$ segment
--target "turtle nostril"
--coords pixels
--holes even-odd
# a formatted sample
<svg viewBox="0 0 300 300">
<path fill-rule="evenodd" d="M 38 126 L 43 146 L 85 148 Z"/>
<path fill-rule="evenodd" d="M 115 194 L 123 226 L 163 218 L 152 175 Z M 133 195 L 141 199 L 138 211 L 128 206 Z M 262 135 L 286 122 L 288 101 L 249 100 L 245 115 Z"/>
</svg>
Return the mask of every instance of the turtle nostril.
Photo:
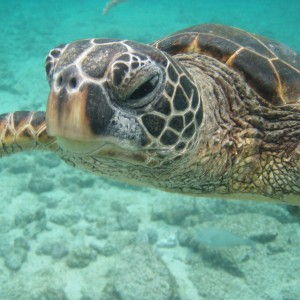
<svg viewBox="0 0 300 300">
<path fill-rule="evenodd" d="M 77 79 L 74 77 L 72 77 L 69 82 L 69 86 L 70 88 L 75 89 L 77 86 Z"/>
<path fill-rule="evenodd" d="M 63 77 L 61 76 L 60 75 L 57 79 L 57 86 L 60 87 L 62 86 L 63 82 Z"/>
</svg>

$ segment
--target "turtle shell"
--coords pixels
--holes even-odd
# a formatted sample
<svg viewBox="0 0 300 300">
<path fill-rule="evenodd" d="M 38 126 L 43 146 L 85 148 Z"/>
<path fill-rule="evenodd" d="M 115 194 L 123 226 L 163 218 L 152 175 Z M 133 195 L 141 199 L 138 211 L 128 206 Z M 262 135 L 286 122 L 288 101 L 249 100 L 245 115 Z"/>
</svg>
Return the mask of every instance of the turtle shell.
<svg viewBox="0 0 300 300">
<path fill-rule="evenodd" d="M 249 33 L 239 29 L 227 26 L 215 24 L 202 24 L 204 25 L 195 26 L 179 31 L 153 43 L 154 46 L 172 55 L 180 53 L 198 53 L 210 56 L 222 62 L 240 73 L 248 84 L 264 99 L 268 102 L 277 106 L 282 105 L 300 103 L 300 54 L 284 45 L 261 36 Z"/>
</svg>

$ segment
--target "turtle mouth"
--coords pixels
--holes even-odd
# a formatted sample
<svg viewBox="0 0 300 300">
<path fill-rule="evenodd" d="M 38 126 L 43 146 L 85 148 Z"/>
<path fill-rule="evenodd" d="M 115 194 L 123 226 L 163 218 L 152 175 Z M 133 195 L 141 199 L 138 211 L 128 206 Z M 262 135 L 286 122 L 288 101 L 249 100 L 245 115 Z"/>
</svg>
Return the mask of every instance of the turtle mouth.
<svg viewBox="0 0 300 300">
<path fill-rule="evenodd" d="M 66 138 L 64 137 L 57 137 L 57 141 L 60 146 L 66 151 L 72 153 L 76 155 L 86 155 L 96 153 L 103 147 L 104 147 L 106 143 L 105 142 L 97 141 L 84 141 Z"/>
<path fill-rule="evenodd" d="M 97 140 L 93 141 L 83 141 L 71 139 L 63 137 L 57 137 L 57 141 L 59 145 L 63 148 L 64 152 L 68 153 L 72 156 L 80 157 L 84 159 L 86 157 L 91 157 L 104 159 L 109 160 L 113 160 L 125 162 L 136 165 L 139 165 L 148 161 L 149 155 L 145 152 L 139 150 L 129 149 L 116 144 L 116 143 L 109 141 L 101 141 Z"/>
</svg>

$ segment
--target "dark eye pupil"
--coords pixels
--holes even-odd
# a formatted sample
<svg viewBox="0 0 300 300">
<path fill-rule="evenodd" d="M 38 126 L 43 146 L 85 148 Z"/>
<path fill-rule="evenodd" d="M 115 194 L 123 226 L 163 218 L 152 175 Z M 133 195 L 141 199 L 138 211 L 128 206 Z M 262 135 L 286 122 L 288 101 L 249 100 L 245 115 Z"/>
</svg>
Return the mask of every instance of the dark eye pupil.
<svg viewBox="0 0 300 300">
<path fill-rule="evenodd" d="M 155 75 L 142 84 L 133 92 L 129 98 L 134 100 L 135 99 L 143 98 L 144 97 L 152 92 L 155 88 L 158 82 L 159 76 L 157 75 Z"/>
</svg>

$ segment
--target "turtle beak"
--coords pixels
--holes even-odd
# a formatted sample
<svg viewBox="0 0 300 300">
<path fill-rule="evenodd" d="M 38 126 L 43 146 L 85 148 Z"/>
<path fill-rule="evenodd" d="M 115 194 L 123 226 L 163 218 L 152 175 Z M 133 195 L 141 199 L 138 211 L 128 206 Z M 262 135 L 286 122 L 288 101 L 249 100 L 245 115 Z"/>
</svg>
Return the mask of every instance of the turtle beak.
<svg viewBox="0 0 300 300">
<path fill-rule="evenodd" d="M 107 106 L 108 98 L 101 84 L 97 84 L 83 81 L 76 67 L 72 66 L 57 73 L 54 77 L 48 99 L 46 118 L 47 131 L 49 135 L 57 137 L 58 143 L 67 150 L 83 153 L 94 150 L 104 143 L 105 130 L 109 122 Z"/>
<path fill-rule="evenodd" d="M 46 116 L 47 131 L 49 135 L 57 137 L 57 142 L 63 149 L 76 154 L 85 154 L 93 152 L 101 148 L 103 142 L 97 140 L 91 131 L 89 121 L 86 115 L 87 87 L 74 93 L 69 93 L 64 90 L 58 91 L 51 89 L 48 100 Z"/>
<path fill-rule="evenodd" d="M 94 136 L 91 131 L 89 121 L 87 118 L 86 114 L 87 88 L 70 93 L 64 89 L 58 91 L 52 88 L 49 95 L 46 116 L 47 131 L 50 136 L 62 137 L 66 137 L 70 139 L 81 140 L 88 140 L 93 138 Z"/>
</svg>

